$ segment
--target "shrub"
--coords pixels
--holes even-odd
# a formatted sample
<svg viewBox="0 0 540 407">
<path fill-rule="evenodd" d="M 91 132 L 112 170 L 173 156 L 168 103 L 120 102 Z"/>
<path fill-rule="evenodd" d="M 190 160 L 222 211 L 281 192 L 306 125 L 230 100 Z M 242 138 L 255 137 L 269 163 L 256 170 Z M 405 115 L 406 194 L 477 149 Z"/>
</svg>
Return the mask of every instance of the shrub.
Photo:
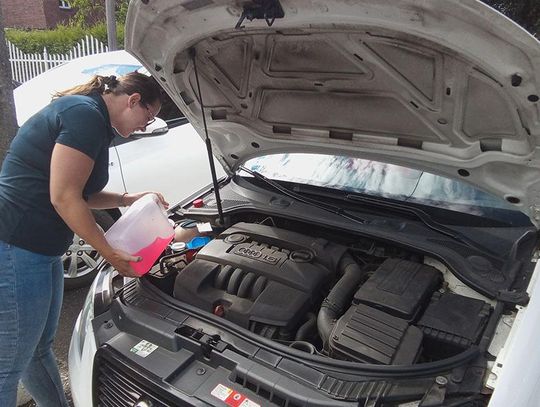
<svg viewBox="0 0 540 407">
<path fill-rule="evenodd" d="M 105 44 L 107 44 L 107 30 L 106 23 L 99 23 L 85 30 L 86 33 L 94 37 L 99 40 Z M 118 23 L 117 21 L 116 26 L 116 35 L 118 48 L 123 49 L 124 39 L 124 24 Z"/>
<path fill-rule="evenodd" d="M 105 23 L 99 23 L 91 27 L 85 28 L 74 26 L 59 25 L 55 29 L 47 30 L 32 30 L 6 29 L 6 39 L 12 43 L 25 53 L 41 53 L 45 47 L 49 53 L 54 54 L 67 52 L 78 43 L 82 39 L 88 34 L 107 44 L 107 31 Z M 117 22 L 117 40 L 119 48 L 123 48 L 124 38 L 124 25 Z"/>
</svg>

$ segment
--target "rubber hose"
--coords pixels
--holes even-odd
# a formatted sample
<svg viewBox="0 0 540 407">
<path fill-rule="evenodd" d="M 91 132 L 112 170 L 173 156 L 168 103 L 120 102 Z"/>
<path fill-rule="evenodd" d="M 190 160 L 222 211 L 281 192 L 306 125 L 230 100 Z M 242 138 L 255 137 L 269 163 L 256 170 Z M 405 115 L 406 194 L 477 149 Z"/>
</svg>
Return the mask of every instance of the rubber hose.
<svg viewBox="0 0 540 407">
<path fill-rule="evenodd" d="M 319 311 L 317 319 L 317 325 L 319 334 L 325 347 L 327 343 L 336 320 L 343 314 L 345 306 L 350 304 L 351 298 L 365 275 L 350 254 L 345 254 L 340 261 L 339 268 L 342 272 L 342 276 L 332 289 L 323 302 Z"/>
<path fill-rule="evenodd" d="M 316 327 L 317 318 L 316 318 L 315 314 L 311 313 L 311 314 L 306 322 L 299 327 L 295 336 L 295 341 L 302 341 L 306 339 L 308 334 Z"/>
<path fill-rule="evenodd" d="M 296 341 L 292 343 L 288 346 L 294 349 L 309 353 L 309 354 L 313 354 L 313 355 L 317 353 L 317 351 L 314 345 L 308 342 L 302 341 Z"/>
</svg>

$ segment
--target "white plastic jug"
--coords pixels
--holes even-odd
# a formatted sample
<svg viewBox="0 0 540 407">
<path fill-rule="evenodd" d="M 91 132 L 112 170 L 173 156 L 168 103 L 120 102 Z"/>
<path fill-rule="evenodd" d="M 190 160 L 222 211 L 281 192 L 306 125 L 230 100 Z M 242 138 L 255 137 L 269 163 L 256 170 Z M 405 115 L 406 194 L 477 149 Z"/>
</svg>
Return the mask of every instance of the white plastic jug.
<svg viewBox="0 0 540 407">
<path fill-rule="evenodd" d="M 140 276 L 148 272 L 151 268 L 157 259 L 174 237 L 174 228 L 168 220 L 165 210 L 159 201 L 158 197 L 154 194 L 147 194 L 142 197 L 132 204 L 128 209 L 111 227 L 105 234 L 105 238 L 112 247 L 116 249 L 122 250 L 134 256 L 142 256 L 141 262 L 134 262 L 130 263 L 134 271 Z"/>
</svg>

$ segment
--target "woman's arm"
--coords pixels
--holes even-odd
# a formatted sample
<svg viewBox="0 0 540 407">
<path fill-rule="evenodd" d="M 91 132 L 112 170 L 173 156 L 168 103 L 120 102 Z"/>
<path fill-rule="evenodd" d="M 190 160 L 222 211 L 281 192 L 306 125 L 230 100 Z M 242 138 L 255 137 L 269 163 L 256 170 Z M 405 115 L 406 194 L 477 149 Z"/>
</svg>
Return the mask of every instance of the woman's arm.
<svg viewBox="0 0 540 407">
<path fill-rule="evenodd" d="M 121 194 L 113 192 L 103 191 L 90 195 L 87 202 L 88 206 L 93 209 L 108 209 L 120 207 L 129 206 L 144 195 L 152 193 L 157 195 L 162 205 L 166 208 L 168 208 L 168 203 L 160 193 L 151 191 L 140 192 L 131 194 L 127 193 Z"/>
<path fill-rule="evenodd" d="M 124 194 L 106 191 L 102 191 L 97 193 L 96 193 L 89 196 L 87 202 L 88 206 L 93 209 L 109 209 L 127 206 L 131 203 L 128 203 L 126 198 L 128 194 Z"/>
<path fill-rule="evenodd" d="M 137 261 L 141 259 L 117 250 L 113 249 L 106 240 L 103 234 L 98 228 L 89 206 L 82 196 L 82 192 L 94 166 L 94 161 L 85 154 L 71 147 L 56 143 L 53 151 L 51 161 L 50 190 L 51 202 L 60 216 L 70 228 L 74 232 L 96 249 L 119 273 L 125 276 L 135 277 L 137 276 L 129 264 L 130 261 Z M 118 200 L 119 195 L 115 194 Z"/>
</svg>

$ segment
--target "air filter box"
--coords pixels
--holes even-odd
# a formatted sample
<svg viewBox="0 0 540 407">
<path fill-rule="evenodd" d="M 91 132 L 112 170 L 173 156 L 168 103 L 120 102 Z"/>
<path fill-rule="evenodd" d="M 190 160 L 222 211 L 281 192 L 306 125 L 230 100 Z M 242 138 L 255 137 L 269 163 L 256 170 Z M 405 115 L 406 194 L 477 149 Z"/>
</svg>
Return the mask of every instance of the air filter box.
<svg viewBox="0 0 540 407">
<path fill-rule="evenodd" d="M 422 332 L 416 326 L 409 326 L 407 321 L 389 315 L 383 312 L 365 305 L 360 304 L 351 307 L 337 322 L 330 336 L 329 345 L 329 352 L 331 357 L 346 360 L 357 361 L 366 363 L 408 365 L 413 364 L 417 359 L 421 350 Z"/>
<path fill-rule="evenodd" d="M 418 263 L 404 260 L 391 258 L 386 260 L 361 287 L 354 296 L 354 302 L 365 304 L 385 312 L 393 316 L 412 322 L 417 316 L 423 305 L 427 303 L 432 294 L 442 284 L 442 274 L 435 268 Z"/>
</svg>

